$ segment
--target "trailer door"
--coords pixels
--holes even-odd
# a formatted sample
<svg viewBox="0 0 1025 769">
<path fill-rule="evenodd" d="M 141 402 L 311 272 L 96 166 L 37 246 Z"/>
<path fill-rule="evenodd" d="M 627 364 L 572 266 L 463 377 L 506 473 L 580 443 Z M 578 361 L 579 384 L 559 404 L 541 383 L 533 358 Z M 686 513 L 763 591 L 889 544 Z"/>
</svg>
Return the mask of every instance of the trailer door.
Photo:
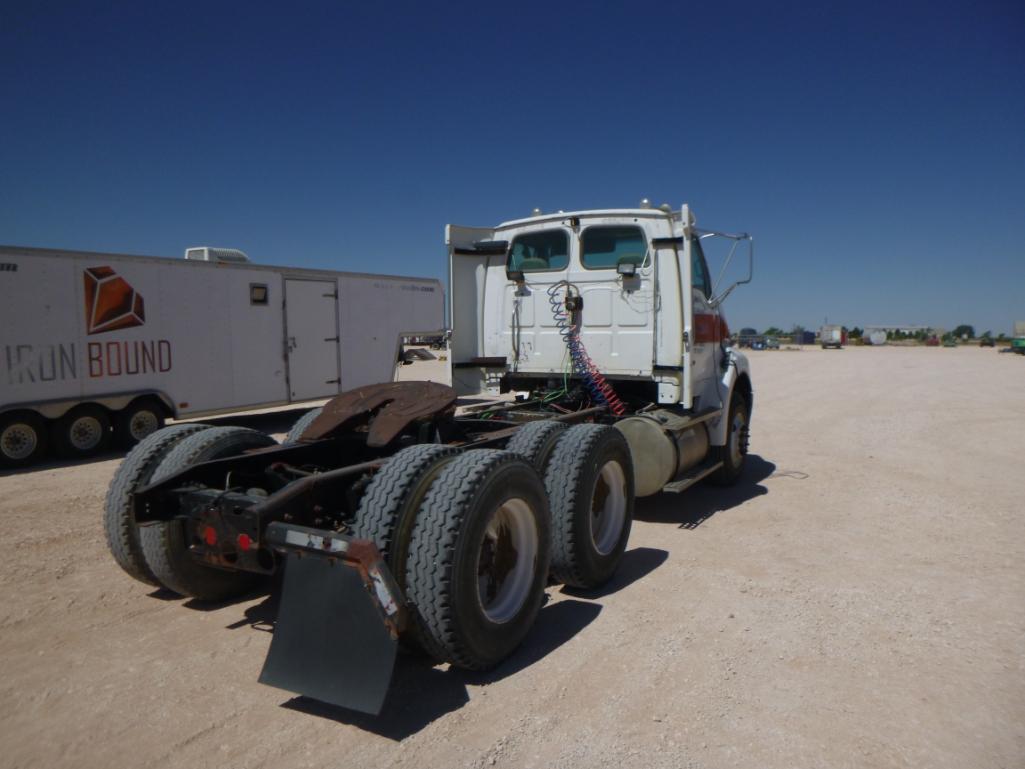
<svg viewBox="0 0 1025 769">
<path fill-rule="evenodd" d="M 337 305 L 337 287 L 334 281 L 285 280 L 285 328 L 290 400 L 297 401 L 329 396 L 338 393 L 340 381 Z"/>
</svg>

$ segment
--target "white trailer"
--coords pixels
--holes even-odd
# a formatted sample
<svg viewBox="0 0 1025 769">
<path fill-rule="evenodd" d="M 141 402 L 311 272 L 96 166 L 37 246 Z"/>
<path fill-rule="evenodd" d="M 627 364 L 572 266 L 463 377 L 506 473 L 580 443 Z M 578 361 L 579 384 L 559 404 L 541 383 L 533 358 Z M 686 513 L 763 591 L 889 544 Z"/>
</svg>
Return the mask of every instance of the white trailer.
<svg viewBox="0 0 1025 769">
<path fill-rule="evenodd" d="M 846 341 L 846 335 L 841 325 L 823 325 L 820 329 L 819 336 L 822 349 L 827 349 L 831 347 L 841 350 Z"/>
<path fill-rule="evenodd" d="M 444 291 L 438 280 L 258 265 L 224 249 L 190 249 L 184 259 L 0 246 L 0 465 L 25 465 L 44 455 L 49 441 L 64 455 L 83 456 L 103 449 L 112 438 L 127 447 L 161 426 L 165 417 L 192 417 L 320 399 L 366 384 L 392 380 L 402 335 L 440 333 L 444 327 Z"/>
</svg>

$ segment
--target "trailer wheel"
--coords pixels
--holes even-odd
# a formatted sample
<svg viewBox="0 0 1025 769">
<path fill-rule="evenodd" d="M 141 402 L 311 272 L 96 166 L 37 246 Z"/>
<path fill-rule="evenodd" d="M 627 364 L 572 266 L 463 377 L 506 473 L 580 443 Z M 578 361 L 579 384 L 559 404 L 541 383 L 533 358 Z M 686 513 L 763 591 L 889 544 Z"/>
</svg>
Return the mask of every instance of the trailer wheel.
<svg viewBox="0 0 1025 769">
<path fill-rule="evenodd" d="M 141 398 L 133 402 L 129 406 L 115 414 L 114 427 L 114 440 L 117 445 L 126 449 L 130 449 L 148 436 L 157 432 L 164 426 L 165 412 L 159 402 L 151 398 Z"/>
<path fill-rule="evenodd" d="M 621 432 L 607 425 L 581 424 L 569 428 L 559 440 L 547 469 L 545 483 L 551 504 L 553 536 L 551 576 L 567 585 L 582 588 L 593 588 L 607 581 L 615 572 L 627 544 L 632 522 L 635 496 L 633 466 L 629 447 Z"/>
<path fill-rule="evenodd" d="M 258 576 L 248 572 L 216 569 L 196 561 L 190 553 L 184 526 L 181 520 L 173 520 L 140 527 L 142 547 L 146 562 L 161 585 L 176 593 L 206 601 L 220 601 L 242 594 L 252 587 Z M 194 464 L 240 454 L 245 450 L 270 446 L 276 443 L 269 435 L 255 430 L 239 427 L 213 427 L 181 440 L 154 470 L 151 482 L 157 482 Z"/>
<path fill-rule="evenodd" d="M 374 477 L 362 498 L 356 513 L 352 533 L 355 537 L 372 540 L 378 548 L 401 589 L 406 591 L 406 568 L 412 532 L 418 510 L 431 485 L 441 471 L 459 452 L 456 448 L 434 444 L 422 444 L 409 447 L 395 454 Z M 430 632 L 417 622 L 413 622 L 408 629 L 408 641 L 431 656 L 441 659 L 445 651 L 437 646 Z"/>
<path fill-rule="evenodd" d="M 111 423 L 108 410 L 93 404 L 84 404 L 72 409 L 53 424 L 53 439 L 59 454 L 65 457 L 82 458 L 94 455 L 109 446 L 111 438 Z"/>
<path fill-rule="evenodd" d="M 706 479 L 713 485 L 727 486 L 736 484 L 741 475 L 748 450 L 749 434 L 749 408 L 746 400 L 741 393 L 734 391 L 731 397 L 728 418 L 728 427 L 727 440 L 724 446 L 712 446 L 710 451 L 714 460 L 723 462 L 722 466 Z"/>
<path fill-rule="evenodd" d="M 47 435 L 45 420 L 33 411 L 16 411 L 0 415 L 0 468 L 7 468 L 28 466 L 42 457 L 46 451 Z"/>
<path fill-rule="evenodd" d="M 527 459 L 536 469 L 543 476 L 557 442 L 567 428 L 564 423 L 547 420 L 539 420 L 525 424 L 519 428 L 507 444 L 506 449 Z"/>
<path fill-rule="evenodd" d="M 141 440 L 129 453 L 118 467 L 110 484 L 106 498 L 104 516 L 104 526 L 108 548 L 118 565 L 131 577 L 146 584 L 159 586 L 159 582 L 147 564 L 142 549 L 139 528 L 132 517 L 131 494 L 148 484 L 157 466 L 178 443 L 194 433 L 209 429 L 208 425 L 193 423 L 181 423 L 162 428 Z"/>
<path fill-rule="evenodd" d="M 318 407 L 307 412 L 297 420 L 289 431 L 282 445 L 290 445 L 298 443 L 301 436 L 309 426 L 323 411 L 323 407 Z"/>
<path fill-rule="evenodd" d="M 449 462 L 432 485 L 418 512 L 411 542 L 407 567 L 407 595 L 449 662 L 466 669 L 483 670 L 498 664 L 516 648 L 532 627 L 543 598 L 550 555 L 550 529 L 547 499 L 540 477 L 527 461 L 509 452 L 490 450 L 469 450 Z"/>
</svg>

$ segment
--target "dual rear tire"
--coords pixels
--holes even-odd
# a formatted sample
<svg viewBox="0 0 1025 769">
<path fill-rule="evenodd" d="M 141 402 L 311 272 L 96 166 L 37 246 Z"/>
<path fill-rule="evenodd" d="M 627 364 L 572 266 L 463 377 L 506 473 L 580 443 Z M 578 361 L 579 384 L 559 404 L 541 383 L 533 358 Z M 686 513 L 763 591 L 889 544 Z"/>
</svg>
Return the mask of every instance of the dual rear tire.
<svg viewBox="0 0 1025 769">
<path fill-rule="evenodd" d="M 507 657 L 521 642 L 535 622 L 549 575 L 572 587 L 595 588 L 608 580 L 616 570 L 628 540 L 633 511 L 633 476 L 628 445 L 618 431 L 603 425 L 579 425 L 568 429 L 560 423 L 538 422 L 523 426 L 504 451 L 474 450 L 460 453 L 446 446 L 416 445 L 393 456 L 374 478 L 361 500 L 352 534 L 375 542 L 413 609 L 405 641 L 436 659 L 470 669 L 489 669 Z"/>
<path fill-rule="evenodd" d="M 144 439 L 131 451 L 116 471 L 106 498 L 104 525 L 109 550 L 118 564 L 129 576 L 148 585 L 163 587 L 181 595 L 205 601 L 221 601 L 243 594 L 252 588 L 259 576 L 248 572 L 220 570 L 200 563 L 192 557 L 182 520 L 175 520 L 138 527 L 132 514 L 131 496 L 140 489 L 175 474 L 193 464 L 239 454 L 247 450 L 273 445 L 275 441 L 264 433 L 240 427 L 213 427 L 201 424 L 183 423 L 163 428 Z"/>
</svg>

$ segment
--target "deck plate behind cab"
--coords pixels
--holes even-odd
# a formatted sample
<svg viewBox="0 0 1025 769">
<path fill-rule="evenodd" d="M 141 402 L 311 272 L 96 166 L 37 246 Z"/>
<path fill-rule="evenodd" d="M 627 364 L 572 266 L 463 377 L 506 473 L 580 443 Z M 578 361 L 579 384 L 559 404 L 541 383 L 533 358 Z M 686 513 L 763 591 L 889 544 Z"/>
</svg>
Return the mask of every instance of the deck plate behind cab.
<svg viewBox="0 0 1025 769">
<path fill-rule="evenodd" d="M 457 396 L 454 388 L 433 382 L 394 382 L 367 386 L 342 393 L 326 403 L 320 415 L 312 421 L 299 439 L 303 441 L 319 440 L 365 421 L 375 411 L 368 434 L 367 445 L 371 447 L 382 447 L 388 444 L 412 422 L 431 417 L 453 409 Z"/>
</svg>

